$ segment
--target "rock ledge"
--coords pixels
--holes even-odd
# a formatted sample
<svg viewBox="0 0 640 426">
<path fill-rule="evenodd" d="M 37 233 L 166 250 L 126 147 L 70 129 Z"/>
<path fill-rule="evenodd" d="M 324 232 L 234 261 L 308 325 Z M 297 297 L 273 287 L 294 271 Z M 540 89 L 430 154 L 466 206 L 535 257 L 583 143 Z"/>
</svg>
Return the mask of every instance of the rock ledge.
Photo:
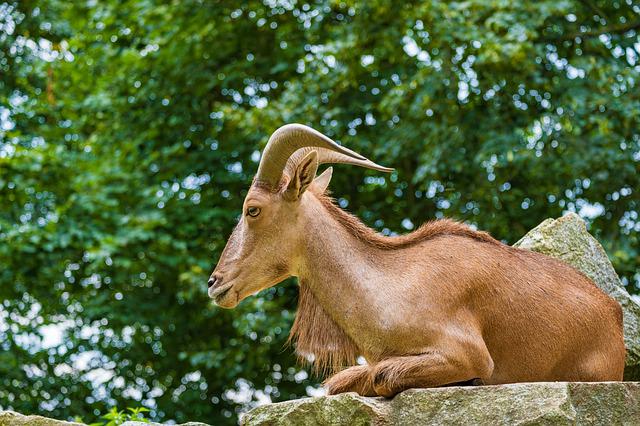
<svg viewBox="0 0 640 426">
<path fill-rule="evenodd" d="M 545 424 L 564 425 L 640 425 L 640 382 L 569 383 L 565 382 L 545 382 L 473 387 L 453 387 L 426 389 L 410 389 L 391 399 L 362 397 L 352 393 L 296 400 L 266 405 L 254 409 L 242 417 L 241 424 L 245 426 L 268 425 L 307 425 L 311 424 L 342 425 L 414 425 L 418 424 L 493 425 L 541 425 Z"/>
</svg>

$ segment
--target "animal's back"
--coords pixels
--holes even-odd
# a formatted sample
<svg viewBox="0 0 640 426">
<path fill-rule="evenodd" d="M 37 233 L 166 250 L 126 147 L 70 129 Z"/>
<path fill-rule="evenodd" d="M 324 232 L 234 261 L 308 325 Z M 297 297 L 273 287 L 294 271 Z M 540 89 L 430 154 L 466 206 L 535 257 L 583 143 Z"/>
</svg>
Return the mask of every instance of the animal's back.
<svg viewBox="0 0 640 426">
<path fill-rule="evenodd" d="M 622 330 L 622 314 L 620 305 L 601 290 L 587 277 L 563 262 L 535 252 L 503 246 L 494 260 L 495 281 L 478 284 L 494 302 L 488 305 L 482 301 L 476 306 L 482 322 L 483 337 L 496 366 L 490 382 L 497 383 L 528 381 L 601 381 L 622 379 L 625 353 Z"/>
<path fill-rule="evenodd" d="M 429 240 L 413 248 L 410 257 L 419 263 L 421 279 L 416 289 L 405 290 L 409 298 L 421 298 L 428 313 L 412 312 L 407 337 L 422 327 L 431 330 L 441 330 L 445 334 L 457 328 L 466 329 L 470 339 L 476 331 L 484 341 L 494 363 L 494 371 L 488 383 L 502 383 L 532 381 L 601 381 L 622 379 L 625 352 L 622 330 L 622 313 L 619 304 L 597 287 L 589 278 L 563 262 L 541 254 L 508 246 L 501 243 L 474 239 L 463 236 L 449 235 Z M 407 276 L 415 277 L 417 273 L 413 268 L 407 268 Z M 426 321 L 421 326 L 417 321 Z"/>
</svg>

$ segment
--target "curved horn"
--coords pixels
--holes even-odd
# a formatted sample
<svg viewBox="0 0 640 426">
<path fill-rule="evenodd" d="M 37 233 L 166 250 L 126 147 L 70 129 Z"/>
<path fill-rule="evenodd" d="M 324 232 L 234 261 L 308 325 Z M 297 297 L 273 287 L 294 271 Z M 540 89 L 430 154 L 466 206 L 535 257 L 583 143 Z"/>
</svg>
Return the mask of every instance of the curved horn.
<svg viewBox="0 0 640 426">
<path fill-rule="evenodd" d="M 325 135 L 307 126 L 293 123 L 285 125 L 277 129 L 271 136 L 264 150 L 255 179 L 257 181 L 264 182 L 273 188 L 277 188 L 286 166 L 287 175 L 291 176 L 290 170 L 302 157 L 295 152 L 301 150 L 302 155 L 314 149 L 319 152 L 319 163 L 345 163 L 357 165 L 383 171 L 389 171 L 393 170 L 378 165 L 370 161 L 361 155 L 336 143 Z M 295 153 L 294 158 L 290 158 Z"/>
<path fill-rule="evenodd" d="M 357 159 L 332 151 L 323 148 L 305 147 L 297 151 L 290 157 L 285 166 L 284 173 L 290 177 L 294 175 L 297 165 L 309 152 L 314 150 L 318 152 L 318 164 L 334 163 L 349 164 L 384 172 L 391 172 L 395 169 L 379 165 L 367 159 Z"/>
</svg>

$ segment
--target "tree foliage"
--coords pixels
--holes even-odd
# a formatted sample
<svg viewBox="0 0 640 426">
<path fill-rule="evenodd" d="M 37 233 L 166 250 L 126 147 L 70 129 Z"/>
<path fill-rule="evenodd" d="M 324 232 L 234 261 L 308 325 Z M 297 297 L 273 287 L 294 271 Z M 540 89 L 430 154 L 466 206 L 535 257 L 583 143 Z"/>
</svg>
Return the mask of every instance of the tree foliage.
<svg viewBox="0 0 640 426">
<path fill-rule="evenodd" d="M 108 0 L 88 2 L 44 1 L 0 2 L 0 407 L 64 418 L 96 419 L 111 406 L 149 406 L 150 418 L 232 423 L 237 412 L 264 397 L 279 400 L 302 396 L 318 381 L 296 365 L 291 349 L 284 346 L 297 300 L 293 281 L 264 292 L 229 312 L 213 307 L 206 295 L 206 280 L 235 221 L 268 134 L 285 122 L 307 123 L 379 163 L 397 168 L 390 177 L 348 166 L 337 166 L 331 188 L 341 204 L 384 233 L 405 232 L 427 219 L 448 216 L 469 222 L 511 244 L 544 218 L 575 210 L 588 220 L 631 292 L 638 292 L 639 229 L 640 93 L 638 89 L 640 6 L 633 1 L 611 0 L 514 2 L 487 0 L 458 2 L 320 1 L 165 2 Z"/>
</svg>

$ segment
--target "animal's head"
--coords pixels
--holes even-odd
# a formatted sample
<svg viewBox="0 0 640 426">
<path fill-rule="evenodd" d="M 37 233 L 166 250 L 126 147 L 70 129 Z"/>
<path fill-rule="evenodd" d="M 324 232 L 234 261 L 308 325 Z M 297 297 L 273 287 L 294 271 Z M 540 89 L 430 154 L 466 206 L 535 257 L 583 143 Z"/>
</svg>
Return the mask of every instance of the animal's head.
<svg viewBox="0 0 640 426">
<path fill-rule="evenodd" d="M 216 267 L 209 280 L 209 296 L 221 307 L 232 308 L 248 296 L 270 287 L 291 276 L 301 249 L 300 240 L 305 231 L 303 227 L 305 214 L 311 214 L 305 206 L 309 201 L 310 193 L 323 194 L 331 178 L 332 168 L 328 169 L 316 178 L 318 166 L 324 163 L 345 163 L 388 172 L 394 170 L 373 163 L 361 155 L 341 146 L 322 134 L 306 126 L 298 124 L 288 124 L 275 131 L 265 147 L 257 173 L 244 201 L 242 214 L 238 223 L 228 240 Z"/>
</svg>

